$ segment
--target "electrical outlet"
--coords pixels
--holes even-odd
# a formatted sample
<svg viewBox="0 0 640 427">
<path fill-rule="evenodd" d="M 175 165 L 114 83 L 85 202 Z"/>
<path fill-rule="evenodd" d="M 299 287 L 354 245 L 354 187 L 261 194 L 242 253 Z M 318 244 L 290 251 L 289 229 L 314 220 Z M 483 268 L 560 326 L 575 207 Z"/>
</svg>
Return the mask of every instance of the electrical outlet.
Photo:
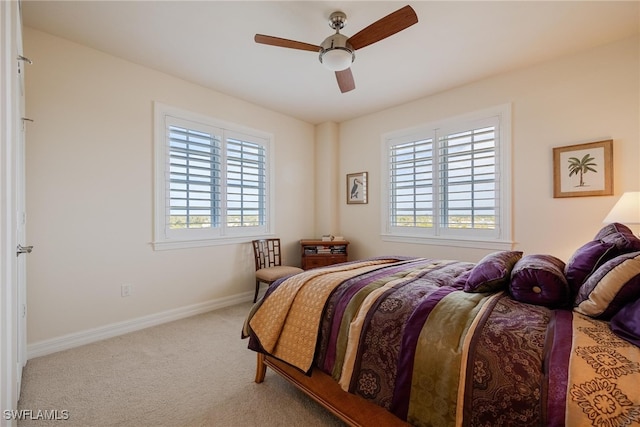
<svg viewBox="0 0 640 427">
<path fill-rule="evenodd" d="M 122 284 L 121 287 L 121 297 L 126 297 L 131 296 L 132 292 L 132 285 L 128 284 Z"/>
</svg>

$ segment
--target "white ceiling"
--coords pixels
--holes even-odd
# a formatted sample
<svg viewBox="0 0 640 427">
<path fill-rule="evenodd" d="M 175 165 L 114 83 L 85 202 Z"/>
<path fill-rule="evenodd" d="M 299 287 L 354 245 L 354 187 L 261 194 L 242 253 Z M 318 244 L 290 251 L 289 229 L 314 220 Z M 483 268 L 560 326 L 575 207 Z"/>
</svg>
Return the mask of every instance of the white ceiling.
<svg viewBox="0 0 640 427">
<path fill-rule="evenodd" d="M 282 1 L 44 1 L 24 0 L 23 19 L 26 26 L 59 36 L 227 94 L 315 124 L 330 121 L 339 122 L 426 96 L 498 74 L 629 37 L 639 32 L 640 10 L 638 1 L 499 1 L 495 2 L 481 1 Z M 328 16 L 338 9 L 347 14 L 347 24 L 341 32 L 349 36 L 408 3 L 417 13 L 419 22 L 406 30 L 358 51 L 352 69 L 357 89 L 340 94 L 333 72 L 323 69 L 316 53 L 257 44 L 252 40 L 256 32 L 318 45 L 334 31 L 328 26 Z"/>
</svg>

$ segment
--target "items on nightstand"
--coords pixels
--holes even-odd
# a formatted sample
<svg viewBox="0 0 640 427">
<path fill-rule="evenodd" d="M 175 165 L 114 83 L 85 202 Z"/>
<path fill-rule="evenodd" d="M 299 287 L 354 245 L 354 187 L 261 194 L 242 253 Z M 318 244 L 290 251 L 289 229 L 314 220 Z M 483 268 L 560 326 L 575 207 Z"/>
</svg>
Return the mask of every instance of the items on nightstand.
<svg viewBox="0 0 640 427">
<path fill-rule="evenodd" d="M 330 241 L 320 240 L 306 239 L 300 240 L 301 250 L 301 265 L 304 270 L 324 266 L 345 262 L 348 260 L 348 249 L 349 241 L 334 239 Z"/>
</svg>

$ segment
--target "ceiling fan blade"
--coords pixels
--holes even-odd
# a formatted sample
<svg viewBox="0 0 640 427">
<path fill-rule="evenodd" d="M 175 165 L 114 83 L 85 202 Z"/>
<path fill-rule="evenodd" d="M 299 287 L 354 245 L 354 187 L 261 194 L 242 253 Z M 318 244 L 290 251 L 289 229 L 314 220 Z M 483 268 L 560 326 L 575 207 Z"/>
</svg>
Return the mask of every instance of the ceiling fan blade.
<svg viewBox="0 0 640 427">
<path fill-rule="evenodd" d="M 407 28 L 412 25 L 418 22 L 418 17 L 413 9 L 408 5 L 384 17 L 360 31 L 348 39 L 348 43 L 350 43 L 355 50 L 357 50 L 379 41 Z"/>
<path fill-rule="evenodd" d="M 254 38 L 254 42 L 258 43 L 281 47 L 318 52 L 321 50 L 320 46 L 292 40 L 270 36 L 260 34 L 256 34 Z"/>
<path fill-rule="evenodd" d="M 335 72 L 336 77 L 338 85 L 342 93 L 344 93 L 355 89 L 355 84 L 353 76 L 350 68 Z"/>
</svg>

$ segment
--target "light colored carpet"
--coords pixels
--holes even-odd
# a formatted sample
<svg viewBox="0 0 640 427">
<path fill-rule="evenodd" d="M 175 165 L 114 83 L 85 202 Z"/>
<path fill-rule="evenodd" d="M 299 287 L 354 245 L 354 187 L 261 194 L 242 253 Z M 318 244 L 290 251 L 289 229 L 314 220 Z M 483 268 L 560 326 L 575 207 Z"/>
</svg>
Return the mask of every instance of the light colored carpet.
<svg viewBox="0 0 640 427">
<path fill-rule="evenodd" d="M 19 409 L 33 411 L 34 417 L 38 410 L 68 411 L 69 419 L 64 421 L 25 420 L 18 422 L 18 426 L 96 427 L 109 426 L 155 427 L 256 426 L 344 426 L 341 422 L 301 392 L 268 369 L 264 383 L 255 384 L 255 353 L 247 349 L 248 340 L 240 340 L 242 324 L 252 304 L 245 303 L 76 348 L 29 360 L 24 370 Z"/>
</svg>

